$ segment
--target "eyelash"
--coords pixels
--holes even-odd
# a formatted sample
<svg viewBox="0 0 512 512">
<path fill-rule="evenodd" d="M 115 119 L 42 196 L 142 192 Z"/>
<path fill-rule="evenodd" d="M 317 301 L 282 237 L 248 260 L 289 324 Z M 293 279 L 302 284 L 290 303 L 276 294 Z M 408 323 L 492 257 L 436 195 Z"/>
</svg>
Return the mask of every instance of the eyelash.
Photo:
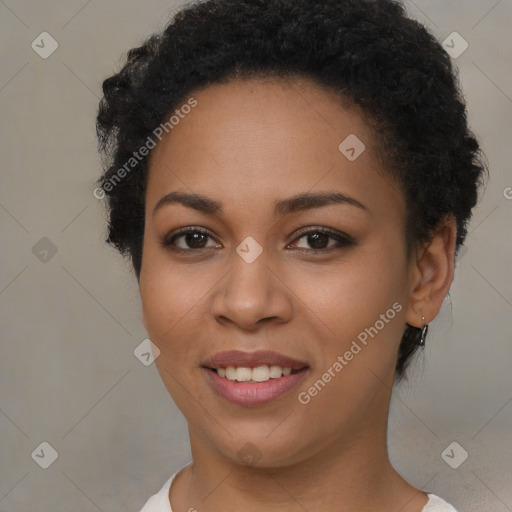
<svg viewBox="0 0 512 512">
<path fill-rule="evenodd" d="M 334 249 L 339 249 L 356 245 L 355 240 L 349 235 L 335 231 L 329 228 L 318 228 L 320 227 L 300 232 L 298 237 L 294 239 L 293 243 L 310 234 L 324 234 L 337 241 L 339 245 L 321 249 L 308 249 L 300 248 L 299 251 L 318 254 L 330 252 Z M 165 236 L 161 238 L 160 243 L 163 248 L 176 252 L 184 253 L 199 252 L 199 251 L 211 249 L 211 247 L 195 249 L 185 249 L 173 247 L 172 246 L 176 239 L 189 233 L 198 233 L 214 238 L 207 230 L 197 227 L 191 226 L 182 229 L 170 236 Z"/>
</svg>

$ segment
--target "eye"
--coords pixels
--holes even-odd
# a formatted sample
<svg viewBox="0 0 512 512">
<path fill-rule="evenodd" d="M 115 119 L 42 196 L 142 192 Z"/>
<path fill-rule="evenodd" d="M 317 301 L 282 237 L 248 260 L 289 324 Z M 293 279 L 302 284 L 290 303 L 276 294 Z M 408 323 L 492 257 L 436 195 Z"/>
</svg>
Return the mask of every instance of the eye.
<svg viewBox="0 0 512 512">
<path fill-rule="evenodd" d="M 310 245 L 313 248 L 296 247 L 302 251 L 316 253 L 329 252 L 334 249 L 355 245 L 355 240 L 349 235 L 335 231 L 329 228 L 317 228 L 302 232 L 301 236 L 295 239 L 294 243 L 305 238 L 305 243 Z M 183 252 L 191 252 L 216 247 L 216 245 L 211 246 L 207 246 L 207 242 L 208 238 L 214 238 L 208 231 L 198 227 L 191 226 L 182 229 L 169 236 L 164 236 L 160 242 L 163 247 L 174 251 Z M 177 245 L 176 241 L 183 238 L 183 246 Z M 338 243 L 329 245 L 329 239 Z"/>
<path fill-rule="evenodd" d="M 334 249 L 355 245 L 355 240 L 349 235 L 335 231 L 329 228 L 315 228 L 302 233 L 302 235 L 296 238 L 295 242 L 299 241 L 305 237 L 305 243 L 310 245 L 313 249 L 305 249 L 302 247 L 298 247 L 299 250 L 304 250 L 307 252 L 319 253 L 324 252 L 328 252 Z M 336 241 L 337 243 L 330 245 L 325 245 L 329 243 L 329 239 Z"/>
<path fill-rule="evenodd" d="M 200 228 L 191 226 L 180 230 L 171 236 L 165 237 L 161 240 L 161 244 L 164 248 L 168 248 L 176 251 L 189 252 L 192 250 L 199 250 L 208 248 L 205 244 L 207 238 L 211 236 L 209 232 Z M 175 246 L 175 242 L 182 237 L 185 247 Z"/>
</svg>

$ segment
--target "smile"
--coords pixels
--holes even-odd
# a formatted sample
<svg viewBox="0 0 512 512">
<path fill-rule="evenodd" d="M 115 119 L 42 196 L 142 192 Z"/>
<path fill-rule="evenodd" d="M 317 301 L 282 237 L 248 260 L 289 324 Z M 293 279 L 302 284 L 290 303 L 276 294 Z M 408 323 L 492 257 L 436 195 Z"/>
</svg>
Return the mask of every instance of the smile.
<svg viewBox="0 0 512 512">
<path fill-rule="evenodd" d="M 305 367 L 300 370 L 293 370 L 275 366 L 273 371 L 275 376 L 279 367 L 280 377 L 270 377 L 271 367 L 266 370 L 260 370 L 261 367 L 252 368 L 240 367 L 229 367 L 225 369 L 204 368 L 209 383 L 215 394 L 232 403 L 240 406 L 251 407 L 259 406 L 273 402 L 283 397 L 299 386 L 309 373 L 309 367 Z M 270 376 L 265 380 L 259 381 L 252 379 L 256 370 L 256 378 L 263 378 L 267 372 Z M 231 377 L 235 374 L 235 379 L 219 375 L 219 371 L 224 370 Z M 240 380 L 236 378 L 239 373 L 241 377 L 248 380 Z"/>
<path fill-rule="evenodd" d="M 221 377 L 225 378 L 231 381 L 246 382 L 265 382 L 271 379 L 276 379 L 296 373 L 300 370 L 293 370 L 289 367 L 283 367 L 275 365 L 270 366 L 266 365 L 262 365 L 254 368 L 246 367 L 238 367 L 230 366 L 226 368 L 216 368 L 217 374 Z"/>
</svg>

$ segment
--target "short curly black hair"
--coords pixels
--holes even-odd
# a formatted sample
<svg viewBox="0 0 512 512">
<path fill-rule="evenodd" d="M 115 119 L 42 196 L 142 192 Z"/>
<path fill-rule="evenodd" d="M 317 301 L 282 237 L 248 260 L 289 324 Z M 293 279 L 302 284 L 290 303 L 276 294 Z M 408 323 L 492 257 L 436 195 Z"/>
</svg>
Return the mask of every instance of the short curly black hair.
<svg viewBox="0 0 512 512">
<path fill-rule="evenodd" d="M 103 175 L 97 180 L 98 190 L 107 199 L 109 236 L 107 240 L 124 256 L 130 256 L 138 280 L 141 270 L 148 158 L 138 156 L 131 170 L 126 165 L 137 150 L 146 145 L 153 133 L 191 93 L 212 84 L 253 77 L 306 78 L 339 93 L 339 97 L 361 107 L 374 134 L 379 156 L 390 176 L 400 183 L 406 200 L 407 213 L 405 238 L 408 258 L 412 248 L 430 240 L 434 229 L 451 214 L 457 220 L 456 255 L 467 236 L 467 226 L 487 169 L 483 153 L 468 126 L 466 109 L 458 81 L 458 72 L 440 43 L 421 23 L 407 17 L 405 7 L 397 0 L 208 0 L 188 3 L 178 12 L 161 33 L 152 35 L 140 46 L 128 51 L 126 61 L 118 73 L 104 80 L 96 127 L 104 168 Z M 406 367 L 417 346 L 405 335 L 400 344 L 395 376 L 399 380 L 405 376 Z"/>
</svg>

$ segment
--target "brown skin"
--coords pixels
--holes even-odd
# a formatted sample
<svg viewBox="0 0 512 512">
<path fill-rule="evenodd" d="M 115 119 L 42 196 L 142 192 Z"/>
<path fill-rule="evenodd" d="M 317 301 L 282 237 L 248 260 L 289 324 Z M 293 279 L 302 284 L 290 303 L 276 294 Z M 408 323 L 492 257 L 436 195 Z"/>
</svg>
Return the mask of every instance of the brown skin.
<svg viewBox="0 0 512 512">
<path fill-rule="evenodd" d="M 440 228 L 431 242 L 407 262 L 405 250 L 405 205 L 402 190 L 384 173 L 373 147 L 371 132 L 358 107 L 344 108 L 334 94 L 308 81 L 251 80 L 214 85 L 192 94 L 199 104 L 152 151 L 146 199 L 146 218 L 142 268 L 139 282 L 145 328 L 161 352 L 156 362 L 162 381 L 187 420 L 194 463 L 176 477 L 169 494 L 173 511 L 264 511 L 419 512 L 427 502 L 427 495 L 404 480 L 391 465 L 387 454 L 386 431 L 397 353 L 405 323 L 419 327 L 434 320 L 453 280 L 456 225 L 452 217 Z M 310 371 L 301 387 L 264 406 L 244 407 L 227 402 L 210 387 L 201 363 L 218 352 L 233 349 L 251 352 L 268 348 L 308 363 Z M 350 346 L 359 334 L 378 320 L 396 301 L 404 307 L 306 406 L 298 402 L 297 394 L 308 389 Z M 273 202 L 301 192 L 337 191 L 359 200 L 369 211 L 349 205 L 331 205 L 279 217 L 273 215 Z M 167 205 L 152 216 L 157 201 L 171 190 L 203 194 L 224 204 L 224 217 L 205 214 L 179 204 Z M 189 225 L 209 230 L 213 237 L 175 240 L 176 246 L 190 251 L 183 255 L 160 246 L 158 239 Z M 331 228 L 355 237 L 356 246 L 338 246 L 336 239 L 324 238 L 312 245 L 299 228 Z M 367 149 L 352 163 L 337 148 L 349 134 L 357 134 Z M 234 250 L 249 235 L 260 244 L 264 252 L 250 265 Z M 250 441 L 261 455 L 255 467 L 243 464 L 236 454 Z M 314 248 L 332 247 L 331 252 L 314 255 Z"/>
</svg>

